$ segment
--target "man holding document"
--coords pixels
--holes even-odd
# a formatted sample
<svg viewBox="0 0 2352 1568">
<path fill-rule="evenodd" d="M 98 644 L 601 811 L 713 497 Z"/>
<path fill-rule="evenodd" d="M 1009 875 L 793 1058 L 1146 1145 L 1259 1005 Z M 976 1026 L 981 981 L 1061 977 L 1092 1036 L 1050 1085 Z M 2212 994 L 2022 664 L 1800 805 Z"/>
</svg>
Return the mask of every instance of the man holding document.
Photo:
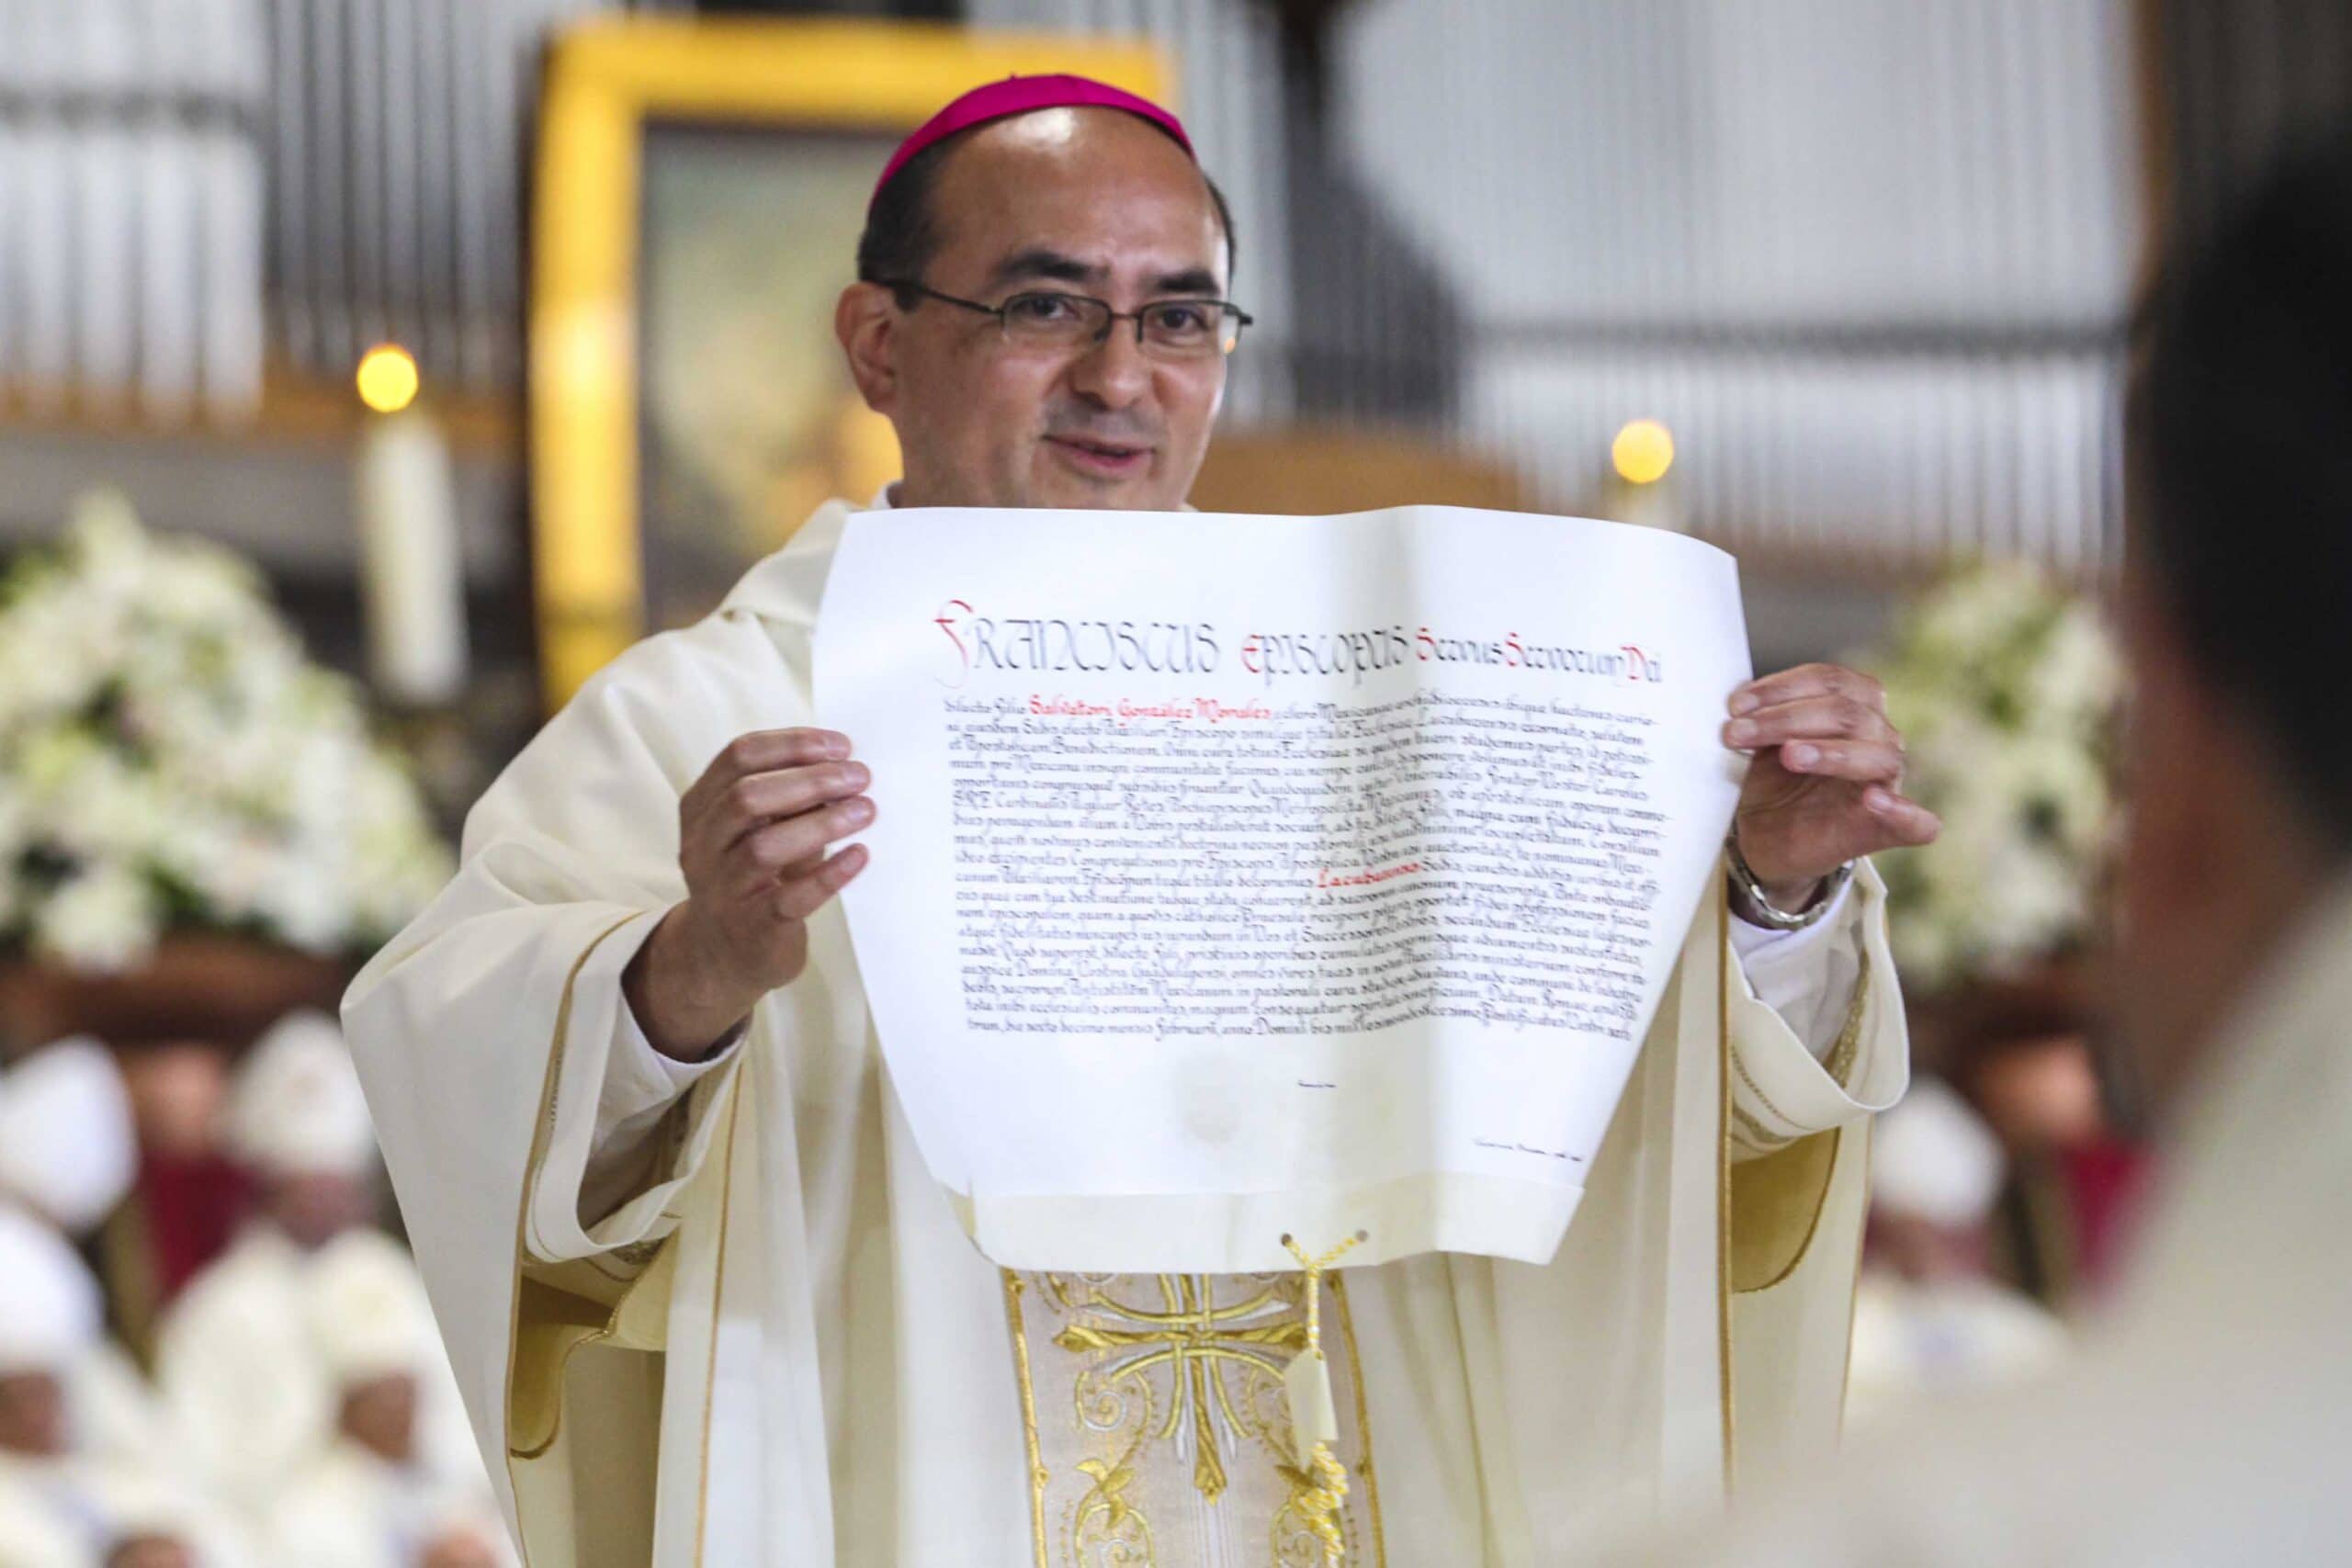
<svg viewBox="0 0 2352 1568">
<path fill-rule="evenodd" d="M 866 511 L 831 502 L 696 627 L 649 639 L 589 682 L 474 808 L 457 880 L 356 981 L 345 1006 L 401 1199 L 480 1435 L 533 1563 L 1541 1563 L 1571 1562 L 1618 1520 L 1713 1506 L 1730 1481 L 1826 1452 L 1837 1433 L 1870 1116 L 1900 1096 L 1908 1065 L 1872 852 L 1931 839 L 1936 819 L 1900 794 L 1901 744 L 1866 676 L 1814 665 L 1750 682 L 1729 561 L 1696 542 L 1595 524 L 1410 508 L 1351 521 L 1093 515 L 1176 512 L 1201 462 L 1245 312 L 1229 303 L 1231 224 L 1172 115 L 1098 83 L 1039 76 L 978 88 L 913 135 L 883 175 L 836 324 L 860 391 L 899 430 L 906 474 Z"/>
</svg>

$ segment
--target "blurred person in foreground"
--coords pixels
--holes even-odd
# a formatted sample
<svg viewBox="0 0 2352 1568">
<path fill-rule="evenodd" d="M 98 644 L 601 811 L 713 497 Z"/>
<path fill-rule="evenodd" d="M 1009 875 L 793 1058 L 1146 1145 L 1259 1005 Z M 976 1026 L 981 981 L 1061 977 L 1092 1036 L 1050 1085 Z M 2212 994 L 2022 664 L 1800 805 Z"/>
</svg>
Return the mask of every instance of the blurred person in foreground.
<svg viewBox="0 0 2352 1568">
<path fill-rule="evenodd" d="M 1182 1565 L 1315 1555 L 1317 1525 L 1340 1533 L 1356 1562 L 1561 1562 L 1613 1510 L 1708 1507 L 1720 1498 L 1727 1448 L 1815 1456 L 1835 1440 L 1870 1117 L 1901 1094 L 1908 1049 L 1870 853 L 1932 837 L 1936 818 L 1900 795 L 1901 748 L 1874 682 L 1840 667 L 1804 666 L 1726 693 L 1724 746 L 1751 754 L 1734 835 L 1753 877 L 1702 903 L 1573 1226 L 1546 1268 L 1435 1255 L 1353 1270 L 1317 1299 L 1349 1353 L 1333 1357 L 1343 1495 L 1297 1470 L 1279 1369 L 1306 1336 L 1299 1277 L 1008 1275 L 978 1254 L 914 1146 L 886 1080 L 835 894 L 865 864 L 869 780 L 847 737 L 811 728 L 808 651 L 814 613 L 852 502 L 830 502 L 696 626 L 646 640 L 592 680 L 474 807 L 454 884 L 357 978 L 344 1006 L 401 1203 L 487 1454 L 535 1562 L 1031 1565 L 1046 1552 Z M 836 331 L 864 399 L 895 425 L 905 471 L 872 505 L 1177 510 L 1202 464 L 1244 313 L 1228 302 L 1235 235 L 1181 125 L 1160 107 L 1075 77 L 1023 77 L 974 90 L 913 134 L 880 178 Z"/>
<path fill-rule="evenodd" d="M 2066 1375 L 1869 1446 L 1804 1490 L 1771 1497 L 1719 1541 L 1645 1560 L 1856 1568 L 1892 1563 L 2177 1564 L 2343 1562 L 2352 1533 L 2352 1355 L 2346 1303 L 2352 1283 L 2352 737 L 2342 690 L 2352 645 L 2352 136 L 2323 143 L 2283 166 L 2202 250 L 2180 259 L 2152 299 L 2132 400 L 2124 627 L 2136 688 L 2127 746 L 2132 802 L 2123 875 L 2118 1018 L 2158 1100 L 2165 1146 L 2153 1210 L 2108 1319 Z"/>
<path fill-rule="evenodd" d="M 259 1205 L 223 1257 L 197 1276 L 165 1315 L 157 1338 L 156 1382 L 172 1427 L 198 1472 L 257 1529 L 301 1468 L 335 1441 L 343 1390 L 313 1332 L 317 1296 L 334 1280 L 328 1258 L 365 1253 L 383 1270 L 413 1276 L 413 1266 L 397 1243 L 373 1227 L 379 1178 L 375 1134 L 346 1045 L 334 1021 L 316 1011 L 299 1011 L 275 1024 L 249 1051 L 232 1084 L 226 1116 L 227 1146 L 255 1184 Z M 425 1438 L 436 1465 L 479 1474 L 446 1370 L 427 1389 Z M 440 1360 L 430 1324 L 412 1321 L 421 1354 Z"/>
</svg>

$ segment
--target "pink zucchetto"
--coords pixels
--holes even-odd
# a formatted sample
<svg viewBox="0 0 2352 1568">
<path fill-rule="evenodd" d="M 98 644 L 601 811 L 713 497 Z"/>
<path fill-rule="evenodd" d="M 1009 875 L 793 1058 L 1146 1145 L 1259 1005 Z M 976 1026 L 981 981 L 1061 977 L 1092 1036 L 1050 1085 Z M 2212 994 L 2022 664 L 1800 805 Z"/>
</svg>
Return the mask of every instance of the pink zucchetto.
<svg viewBox="0 0 2352 1568">
<path fill-rule="evenodd" d="M 1049 108 L 1091 107 L 1114 108 L 1136 116 L 1158 127 L 1196 159 L 1190 139 L 1174 113 L 1139 96 L 1092 79 L 1066 73 L 1031 76 L 1015 76 L 971 89 L 948 104 L 906 139 L 892 154 L 876 183 L 868 209 L 906 164 L 924 150 L 955 133 L 1001 118 Z"/>
</svg>

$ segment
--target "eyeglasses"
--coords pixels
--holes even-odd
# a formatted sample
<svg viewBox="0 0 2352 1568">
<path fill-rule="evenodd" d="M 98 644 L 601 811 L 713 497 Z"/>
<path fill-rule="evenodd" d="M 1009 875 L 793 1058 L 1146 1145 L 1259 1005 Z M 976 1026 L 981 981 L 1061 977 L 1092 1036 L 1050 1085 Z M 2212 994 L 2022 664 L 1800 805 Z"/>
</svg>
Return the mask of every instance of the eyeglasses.
<svg viewBox="0 0 2352 1568">
<path fill-rule="evenodd" d="M 1019 346 L 1062 350 L 1105 342 L 1115 321 L 1133 320 L 1139 347 L 1159 357 L 1173 360 L 1208 359 L 1235 352 L 1242 329 L 1253 323 L 1253 318 L 1231 302 L 1210 299 L 1182 299 L 1153 301 L 1132 312 L 1118 311 L 1103 299 L 1057 291 L 1030 291 L 1014 294 L 996 307 L 946 294 L 912 280 L 876 280 L 885 287 L 997 318 L 1005 341 Z"/>
</svg>

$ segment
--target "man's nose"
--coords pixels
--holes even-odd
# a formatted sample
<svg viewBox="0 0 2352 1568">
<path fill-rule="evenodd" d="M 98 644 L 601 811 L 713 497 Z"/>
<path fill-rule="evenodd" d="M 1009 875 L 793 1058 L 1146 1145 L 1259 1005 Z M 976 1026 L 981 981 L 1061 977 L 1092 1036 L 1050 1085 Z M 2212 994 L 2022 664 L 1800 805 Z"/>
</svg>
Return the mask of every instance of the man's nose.
<svg viewBox="0 0 2352 1568">
<path fill-rule="evenodd" d="M 1139 344 L 1134 321 L 1114 319 L 1102 338 L 1081 352 L 1071 370 L 1073 389 L 1103 407 L 1121 410 L 1141 400 L 1150 389 L 1151 367 Z"/>
</svg>

